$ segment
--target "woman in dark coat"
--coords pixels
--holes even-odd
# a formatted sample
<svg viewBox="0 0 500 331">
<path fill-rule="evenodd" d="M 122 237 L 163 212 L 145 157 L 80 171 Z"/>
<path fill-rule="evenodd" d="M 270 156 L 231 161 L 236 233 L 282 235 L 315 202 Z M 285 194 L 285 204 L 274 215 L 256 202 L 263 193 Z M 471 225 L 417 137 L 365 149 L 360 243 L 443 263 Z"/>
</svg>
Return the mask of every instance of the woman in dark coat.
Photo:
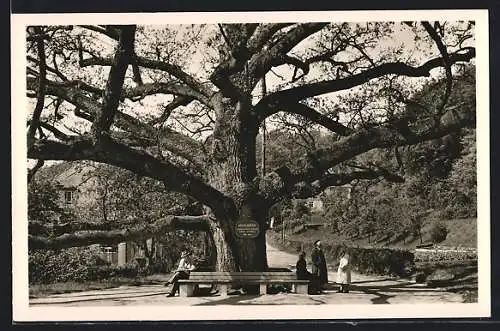
<svg viewBox="0 0 500 331">
<path fill-rule="evenodd" d="M 297 279 L 302 280 L 307 280 L 311 281 L 308 287 L 308 293 L 311 294 L 316 294 L 317 292 L 317 287 L 312 275 L 307 269 L 307 265 L 306 260 L 305 258 L 306 254 L 304 251 L 299 254 L 299 258 L 296 264 L 296 271 Z"/>
<path fill-rule="evenodd" d="M 318 292 L 322 290 L 321 289 L 325 288 L 328 283 L 328 274 L 325 257 L 323 252 L 321 248 L 321 241 L 317 240 L 314 244 L 311 255 L 312 265 L 312 274 L 316 284 Z"/>
<path fill-rule="evenodd" d="M 305 257 L 305 252 L 301 252 L 299 255 L 299 258 L 296 264 L 296 271 L 297 279 L 302 280 L 311 280 L 311 274 L 307 269 L 307 267 Z"/>
</svg>

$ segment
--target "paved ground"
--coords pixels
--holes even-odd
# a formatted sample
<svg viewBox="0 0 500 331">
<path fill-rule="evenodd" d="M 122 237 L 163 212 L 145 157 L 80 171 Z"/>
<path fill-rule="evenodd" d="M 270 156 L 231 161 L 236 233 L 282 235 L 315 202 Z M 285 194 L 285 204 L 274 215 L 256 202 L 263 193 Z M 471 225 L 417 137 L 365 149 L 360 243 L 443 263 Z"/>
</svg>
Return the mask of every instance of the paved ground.
<svg viewBox="0 0 500 331">
<path fill-rule="evenodd" d="M 323 295 L 303 295 L 287 293 L 282 293 L 262 296 L 254 295 L 230 295 L 226 297 L 222 297 L 217 294 L 213 295 L 186 298 L 176 297 L 166 298 L 167 288 L 162 285 L 124 286 L 111 289 L 53 295 L 42 298 L 30 299 L 30 306 L 111 306 L 134 305 L 183 305 L 196 306 L 228 304 L 233 305 L 280 305 L 284 304 L 297 305 L 346 304 L 362 304 L 433 303 L 458 303 L 463 301 L 461 295 L 427 287 L 423 284 L 417 284 L 412 281 L 392 278 L 352 274 L 352 287 L 350 293 L 346 294 L 336 293 L 337 288 L 334 283 L 336 279 L 335 271 L 329 271 L 329 279 L 332 285 Z M 268 245 L 268 259 L 270 267 L 289 267 L 295 264 L 297 258 L 295 255 L 280 251 Z"/>
</svg>

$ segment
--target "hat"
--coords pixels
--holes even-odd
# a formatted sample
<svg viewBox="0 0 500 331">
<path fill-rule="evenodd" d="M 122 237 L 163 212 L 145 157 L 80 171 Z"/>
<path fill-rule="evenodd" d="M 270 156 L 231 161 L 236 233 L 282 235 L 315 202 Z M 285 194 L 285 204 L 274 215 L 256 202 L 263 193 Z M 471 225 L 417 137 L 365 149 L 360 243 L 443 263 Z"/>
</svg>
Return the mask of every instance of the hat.
<svg viewBox="0 0 500 331">
<path fill-rule="evenodd" d="M 314 247 L 315 246 L 322 241 L 320 241 L 320 240 L 316 240 L 314 243 Z"/>
<path fill-rule="evenodd" d="M 182 259 L 184 257 L 186 257 L 190 254 L 186 251 L 183 251 L 181 254 Z"/>
</svg>

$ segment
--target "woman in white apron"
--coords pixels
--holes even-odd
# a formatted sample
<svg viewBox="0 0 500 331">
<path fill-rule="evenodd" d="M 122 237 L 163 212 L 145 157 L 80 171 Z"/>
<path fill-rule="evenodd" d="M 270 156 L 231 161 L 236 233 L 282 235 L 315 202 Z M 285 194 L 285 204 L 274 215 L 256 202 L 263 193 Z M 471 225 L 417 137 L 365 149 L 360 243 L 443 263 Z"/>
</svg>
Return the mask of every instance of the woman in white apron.
<svg viewBox="0 0 500 331">
<path fill-rule="evenodd" d="M 337 273 L 337 281 L 340 286 L 339 290 L 337 291 L 340 293 L 348 293 L 349 291 L 348 287 L 351 282 L 351 267 L 349 259 L 350 259 L 349 253 L 346 250 L 339 262 L 339 265 Z"/>
</svg>

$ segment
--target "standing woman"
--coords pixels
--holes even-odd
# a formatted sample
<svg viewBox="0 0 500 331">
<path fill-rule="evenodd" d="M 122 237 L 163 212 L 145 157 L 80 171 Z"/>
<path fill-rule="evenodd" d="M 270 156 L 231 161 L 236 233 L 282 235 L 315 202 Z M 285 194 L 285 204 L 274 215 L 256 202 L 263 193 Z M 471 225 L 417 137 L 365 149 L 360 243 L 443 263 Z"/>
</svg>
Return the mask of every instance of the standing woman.
<svg viewBox="0 0 500 331">
<path fill-rule="evenodd" d="M 340 260 L 338 269 L 337 274 L 337 281 L 340 285 L 340 287 L 338 291 L 340 293 L 348 293 L 349 291 L 348 287 L 351 282 L 351 271 L 350 256 L 347 250 L 345 250 L 343 255 L 341 259 Z"/>
<path fill-rule="evenodd" d="M 326 288 L 328 281 L 328 274 L 325 257 L 321 247 L 321 241 L 317 239 L 314 243 L 314 246 L 311 253 L 312 269 L 312 273 L 314 290 L 321 294 L 321 290 Z"/>
</svg>

